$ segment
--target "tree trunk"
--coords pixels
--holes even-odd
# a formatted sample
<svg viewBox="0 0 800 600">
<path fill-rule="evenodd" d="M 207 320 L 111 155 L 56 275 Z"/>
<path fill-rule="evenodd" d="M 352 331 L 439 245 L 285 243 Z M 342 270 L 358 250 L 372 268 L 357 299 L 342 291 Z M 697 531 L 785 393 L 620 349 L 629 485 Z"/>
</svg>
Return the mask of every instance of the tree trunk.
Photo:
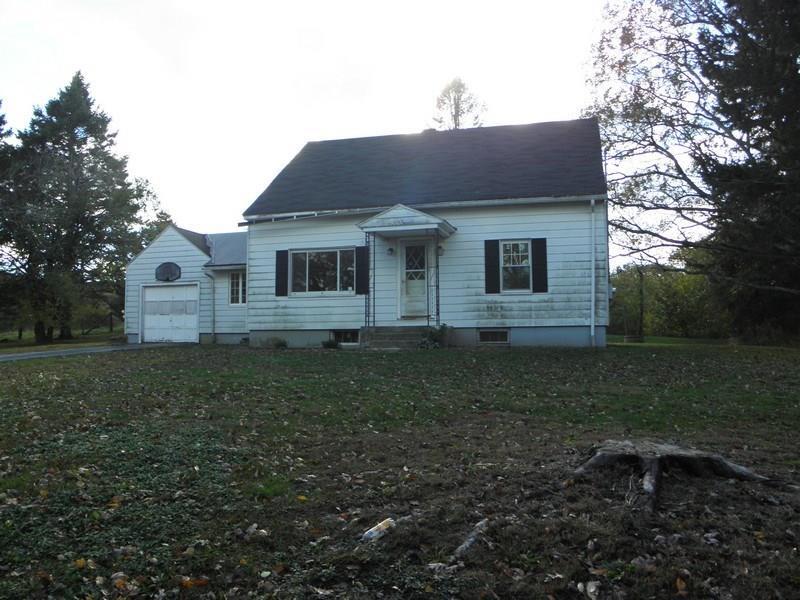
<svg viewBox="0 0 800 600">
<path fill-rule="evenodd" d="M 596 469 L 616 465 L 624 465 L 636 467 L 642 477 L 642 487 L 647 498 L 650 509 L 654 510 L 658 501 L 661 484 L 661 475 L 663 470 L 672 467 L 680 468 L 698 477 L 718 477 L 771 484 L 797 490 L 795 486 L 757 474 L 743 466 L 733 463 L 718 455 L 697 450 L 645 441 L 634 442 L 627 440 L 622 441 L 606 440 L 595 452 L 593 456 L 575 471 L 575 476 L 581 476 Z"/>
<path fill-rule="evenodd" d="M 19 327 L 18 330 L 18 341 L 22 339 L 24 331 L 25 330 L 21 327 Z"/>
<path fill-rule="evenodd" d="M 113 317 L 113 313 L 109 313 L 109 333 L 113 333 L 114 329 Z"/>
<path fill-rule="evenodd" d="M 45 327 L 43 321 L 37 320 L 34 324 L 34 328 L 35 344 L 42 344 L 47 342 L 46 335 Z"/>
<path fill-rule="evenodd" d="M 67 340 L 74 339 L 71 330 L 71 326 L 67 324 L 68 325 L 61 325 L 59 329 L 59 338 L 57 339 L 63 340 Z"/>
<path fill-rule="evenodd" d="M 639 278 L 639 322 L 638 335 L 643 341 L 644 321 L 644 313 L 645 309 L 644 300 L 644 274 L 641 268 L 638 264 L 636 268 Z"/>
<path fill-rule="evenodd" d="M 40 320 L 35 322 L 34 328 L 35 344 L 42 344 L 49 343 L 53 341 L 53 327 L 49 326 L 45 328 L 44 322 Z"/>
</svg>

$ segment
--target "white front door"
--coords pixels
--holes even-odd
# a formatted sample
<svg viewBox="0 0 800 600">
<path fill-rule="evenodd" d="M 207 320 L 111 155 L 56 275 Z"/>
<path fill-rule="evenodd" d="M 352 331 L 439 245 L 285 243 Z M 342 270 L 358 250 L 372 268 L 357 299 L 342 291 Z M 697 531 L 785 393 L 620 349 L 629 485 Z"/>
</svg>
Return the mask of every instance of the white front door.
<svg viewBox="0 0 800 600">
<path fill-rule="evenodd" d="M 425 241 L 406 241 L 401 244 L 401 288 L 400 292 L 401 300 L 401 317 L 424 317 L 428 315 L 428 248 Z"/>
<path fill-rule="evenodd" d="M 143 318 L 143 342 L 198 342 L 198 286 L 194 284 L 189 285 L 175 285 L 149 286 L 144 288 L 143 299 L 144 303 Z"/>
</svg>

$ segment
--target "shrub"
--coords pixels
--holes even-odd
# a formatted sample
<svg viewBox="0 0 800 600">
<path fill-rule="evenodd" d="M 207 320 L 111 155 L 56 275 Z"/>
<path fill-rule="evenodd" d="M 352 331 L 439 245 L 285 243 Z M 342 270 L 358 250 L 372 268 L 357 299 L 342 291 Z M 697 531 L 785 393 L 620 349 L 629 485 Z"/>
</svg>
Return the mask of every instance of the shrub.
<svg viewBox="0 0 800 600">
<path fill-rule="evenodd" d="M 334 339 L 329 339 L 321 341 L 321 345 L 324 347 L 322 348 L 331 349 L 338 349 L 340 346 L 338 342 Z"/>
<path fill-rule="evenodd" d="M 276 349 L 283 349 L 288 348 L 288 344 L 286 340 L 282 338 L 276 337 L 272 337 L 265 340 L 265 345 L 271 348 Z"/>
<path fill-rule="evenodd" d="M 429 328 L 419 346 L 421 348 L 428 349 L 448 347 L 449 337 L 449 327 L 445 324 L 443 324 L 438 327 L 433 327 Z"/>
</svg>

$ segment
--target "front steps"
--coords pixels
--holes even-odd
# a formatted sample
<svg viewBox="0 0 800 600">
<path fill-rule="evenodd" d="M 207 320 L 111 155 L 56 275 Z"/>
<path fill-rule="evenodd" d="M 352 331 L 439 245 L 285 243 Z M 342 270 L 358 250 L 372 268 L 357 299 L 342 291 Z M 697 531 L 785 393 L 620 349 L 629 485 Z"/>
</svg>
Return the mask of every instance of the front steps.
<svg viewBox="0 0 800 600">
<path fill-rule="evenodd" d="M 431 328 L 427 326 L 380 326 L 376 327 L 362 327 L 360 331 L 360 343 L 363 348 L 385 350 L 417 349 L 426 337 Z"/>
</svg>

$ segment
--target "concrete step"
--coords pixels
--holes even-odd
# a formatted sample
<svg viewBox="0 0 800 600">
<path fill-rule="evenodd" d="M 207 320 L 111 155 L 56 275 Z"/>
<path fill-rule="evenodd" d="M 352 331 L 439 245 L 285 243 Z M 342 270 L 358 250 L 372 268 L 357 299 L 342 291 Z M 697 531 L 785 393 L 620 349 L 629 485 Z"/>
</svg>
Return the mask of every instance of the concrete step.
<svg viewBox="0 0 800 600">
<path fill-rule="evenodd" d="M 362 335 L 363 339 L 372 340 L 406 340 L 421 339 L 425 337 L 425 333 L 412 333 L 410 334 L 375 334 L 364 336 Z"/>
<path fill-rule="evenodd" d="M 412 333 L 423 334 L 430 329 L 425 326 L 409 326 L 405 327 L 399 326 L 389 326 L 385 327 L 376 327 L 362 328 L 362 334 L 372 335 L 377 334 L 393 334 Z"/>
<path fill-rule="evenodd" d="M 391 350 L 408 349 L 415 349 L 419 347 L 421 341 L 425 339 L 427 332 L 431 329 L 426 326 L 416 326 L 384 326 L 364 328 L 361 331 L 361 339 L 363 347 L 371 349 Z"/>
</svg>

